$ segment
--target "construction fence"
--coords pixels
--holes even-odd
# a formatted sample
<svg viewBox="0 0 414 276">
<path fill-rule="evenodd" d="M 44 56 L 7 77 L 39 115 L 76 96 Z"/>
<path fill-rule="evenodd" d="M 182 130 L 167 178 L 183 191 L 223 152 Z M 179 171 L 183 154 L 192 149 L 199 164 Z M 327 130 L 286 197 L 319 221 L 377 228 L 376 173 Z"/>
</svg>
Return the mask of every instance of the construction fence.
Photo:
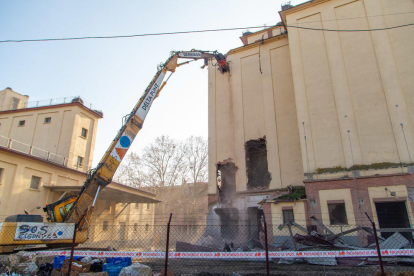
<svg viewBox="0 0 414 276">
<path fill-rule="evenodd" d="M 293 223 L 288 223 L 283 225 L 267 227 L 267 232 L 263 225 L 170 225 L 168 238 L 168 225 L 90 225 L 86 242 L 77 244 L 74 251 L 75 257 L 102 258 L 131 257 L 133 263 L 139 263 L 149 266 L 155 275 L 165 267 L 167 241 L 169 237 L 168 256 L 168 270 L 173 271 L 174 275 L 267 275 L 267 268 L 270 275 L 381 275 L 381 266 L 385 275 L 414 275 L 414 256 L 413 229 L 376 229 L 381 258 L 378 253 L 374 229 L 371 225 L 358 226 L 340 225 L 325 227 L 320 225 L 304 226 Z M 64 255 L 71 256 L 71 244 L 62 245 L 56 244 L 54 248 L 39 247 L 25 249 L 39 257 Z M 68 231 L 73 231 L 73 227 L 69 229 L 54 229 L 45 234 L 45 239 L 71 238 Z M 14 233 L 15 237 L 24 239 L 39 238 L 39 229 L 34 230 L 26 227 L 26 235 Z M 7 259 L 3 259 L 3 264 L 7 267 Z M 15 227 L 9 231 L 17 231 Z"/>
</svg>

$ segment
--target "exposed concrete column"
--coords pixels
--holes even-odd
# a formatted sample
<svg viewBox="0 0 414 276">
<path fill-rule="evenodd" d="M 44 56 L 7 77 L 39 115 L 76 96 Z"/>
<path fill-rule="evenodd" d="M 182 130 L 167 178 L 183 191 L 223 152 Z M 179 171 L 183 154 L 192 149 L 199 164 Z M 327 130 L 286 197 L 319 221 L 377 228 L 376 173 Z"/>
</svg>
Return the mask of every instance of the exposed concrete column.
<svg viewBox="0 0 414 276">
<path fill-rule="evenodd" d="M 241 77 L 241 63 L 239 58 L 231 59 L 231 56 L 228 56 L 231 62 L 230 66 L 231 74 L 230 78 L 232 91 L 232 104 L 233 108 L 232 112 L 233 122 L 233 130 L 234 152 L 234 162 L 238 169 L 236 173 L 236 191 L 246 191 L 247 181 L 245 155 L 244 145 L 245 141 L 244 124 L 243 98 Z"/>
<path fill-rule="evenodd" d="M 414 155 L 409 156 L 407 149 L 407 145 L 412 155 L 414 152 L 414 135 L 412 123 L 410 119 L 400 79 L 400 76 L 395 58 L 394 53 L 389 34 L 389 30 L 380 31 L 370 32 L 372 38 L 382 83 L 386 99 L 393 130 L 400 159 L 402 163 L 412 163 Z M 375 15 L 384 14 L 380 1 L 366 0 L 364 1 L 367 17 L 369 29 L 377 29 L 391 27 L 387 23 L 384 16 L 373 16 Z M 401 126 L 403 123 L 404 133 Z"/>
</svg>

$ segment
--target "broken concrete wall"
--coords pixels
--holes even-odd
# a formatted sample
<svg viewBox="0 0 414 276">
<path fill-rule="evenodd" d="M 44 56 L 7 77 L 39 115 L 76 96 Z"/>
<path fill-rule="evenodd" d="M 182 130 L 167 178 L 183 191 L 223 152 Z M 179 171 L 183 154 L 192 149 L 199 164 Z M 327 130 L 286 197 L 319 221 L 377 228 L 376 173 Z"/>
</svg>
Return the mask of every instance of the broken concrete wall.
<svg viewBox="0 0 414 276">
<path fill-rule="evenodd" d="M 265 137 L 254 140 L 250 140 L 245 143 L 246 164 L 246 168 L 248 180 L 247 189 L 268 188 L 271 180 L 271 175 L 268 169 L 267 151 L 266 142 L 266 137 Z"/>
<path fill-rule="evenodd" d="M 219 203 L 224 203 L 231 204 L 232 200 L 236 199 L 236 181 L 235 174 L 238 169 L 230 158 L 217 163 L 217 179 L 218 195 L 218 199 Z"/>
</svg>

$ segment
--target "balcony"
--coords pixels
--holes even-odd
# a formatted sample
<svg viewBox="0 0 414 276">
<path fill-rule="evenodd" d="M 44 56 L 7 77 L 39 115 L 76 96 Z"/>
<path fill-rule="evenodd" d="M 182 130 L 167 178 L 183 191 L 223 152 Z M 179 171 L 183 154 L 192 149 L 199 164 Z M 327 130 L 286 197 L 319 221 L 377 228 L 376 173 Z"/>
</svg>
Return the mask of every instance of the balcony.
<svg viewBox="0 0 414 276">
<path fill-rule="evenodd" d="M 17 151 L 31 156 L 36 157 L 55 164 L 69 168 L 81 171 L 86 171 L 90 169 L 90 167 L 85 165 L 73 164 L 74 165 L 69 164 L 69 158 L 67 157 L 61 156 L 33 146 L 28 144 L 23 143 L 19 141 L 0 135 L 0 146 L 7 149 Z"/>
</svg>

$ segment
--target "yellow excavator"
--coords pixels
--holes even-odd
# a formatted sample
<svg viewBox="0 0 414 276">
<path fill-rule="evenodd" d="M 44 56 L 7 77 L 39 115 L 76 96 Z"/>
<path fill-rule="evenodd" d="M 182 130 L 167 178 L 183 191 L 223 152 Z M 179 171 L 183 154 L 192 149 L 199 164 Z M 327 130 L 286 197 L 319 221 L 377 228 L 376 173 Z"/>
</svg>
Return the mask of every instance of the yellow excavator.
<svg viewBox="0 0 414 276">
<path fill-rule="evenodd" d="M 123 124 L 96 168 L 89 171 L 85 182 L 79 194 L 66 197 L 47 205 L 43 209 L 46 213 L 47 222 L 43 223 L 42 217 L 38 215 L 16 215 L 7 217 L 4 222 L 0 223 L 0 252 L 12 252 L 16 246 L 40 244 L 45 244 L 49 247 L 58 247 L 73 243 L 73 235 L 76 230 L 76 238 L 75 243 L 84 243 L 87 238 L 87 232 L 96 201 L 100 191 L 110 183 L 116 171 L 138 133 L 142 129 L 144 121 L 154 100 L 166 84 L 168 80 L 178 67 L 200 59 L 204 60 L 203 68 L 208 65 L 209 60 L 215 59 L 218 70 L 223 74 L 230 71 L 229 66 L 224 55 L 214 51 L 193 50 L 189 51 L 173 51 L 165 63 L 159 65 L 157 72 L 136 105 L 129 114 L 124 117 Z M 191 59 L 182 63 L 178 63 L 179 58 Z M 171 73 L 167 79 L 163 82 L 167 72 Z"/>
</svg>

